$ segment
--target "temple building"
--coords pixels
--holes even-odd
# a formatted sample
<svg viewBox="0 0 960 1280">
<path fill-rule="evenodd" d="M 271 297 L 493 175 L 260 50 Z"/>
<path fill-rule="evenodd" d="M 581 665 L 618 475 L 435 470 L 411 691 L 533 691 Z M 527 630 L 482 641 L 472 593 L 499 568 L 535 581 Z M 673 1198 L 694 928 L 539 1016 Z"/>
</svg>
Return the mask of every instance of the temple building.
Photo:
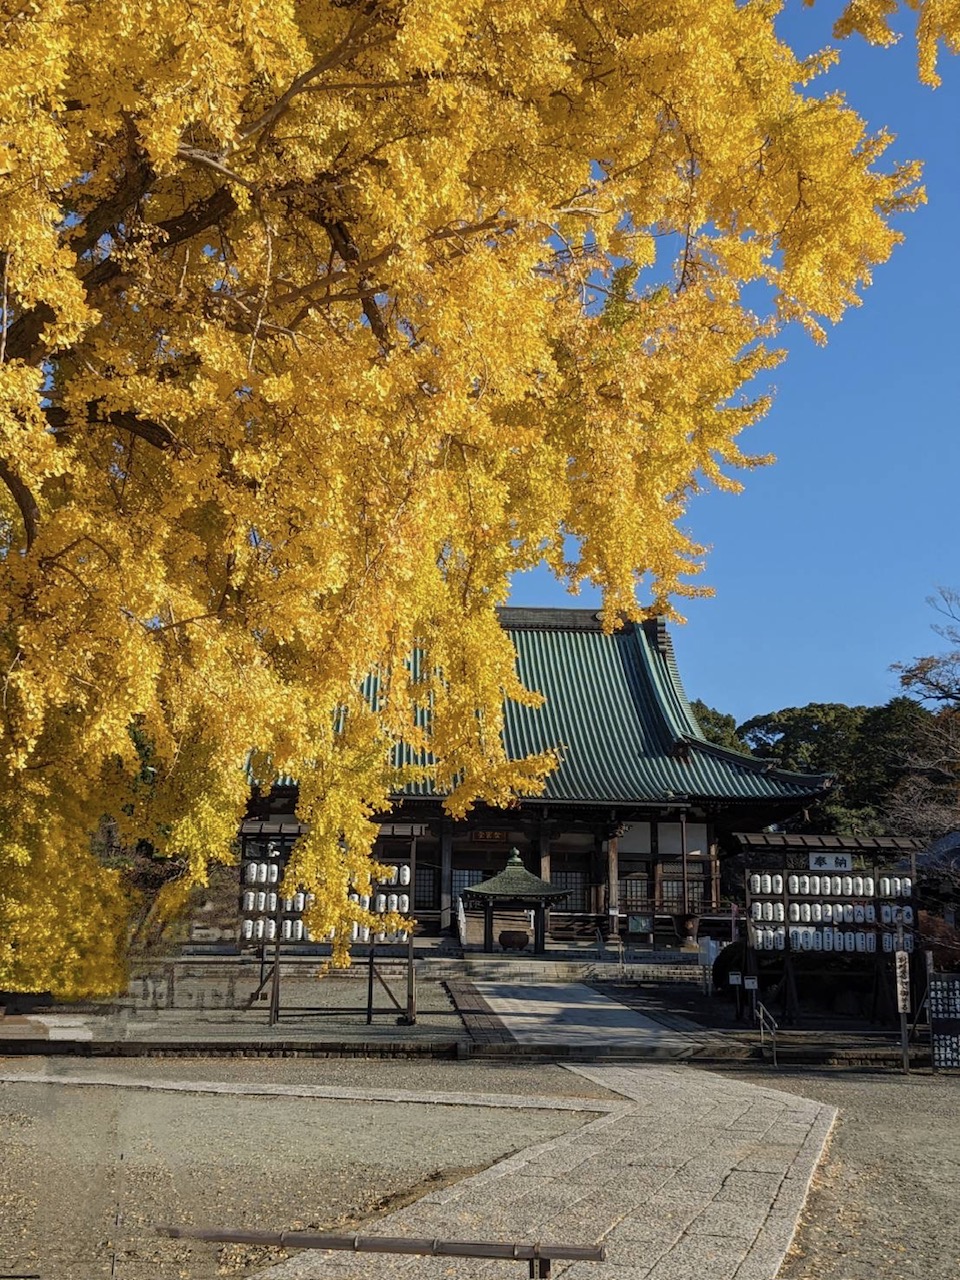
<svg viewBox="0 0 960 1280">
<path fill-rule="evenodd" d="M 791 773 L 705 741 L 684 692 L 666 624 L 658 618 L 605 635 L 595 612 L 581 609 L 504 608 L 500 617 L 514 644 L 521 680 L 545 696 L 541 708 L 506 705 L 506 744 L 512 758 L 553 748 L 561 760 L 542 793 L 505 811 L 479 805 L 461 822 L 444 815 L 441 799 L 418 787 L 396 796 L 392 812 L 384 815 L 375 855 L 385 863 L 407 862 L 416 843 L 413 908 L 422 933 L 456 933 L 459 900 L 467 890 L 503 870 L 513 847 L 527 869 L 566 895 L 547 915 L 547 939 L 593 938 L 598 929 L 636 945 L 674 945 L 700 921 L 704 932 L 729 935 L 731 907 L 721 896 L 720 855 L 736 848 L 732 833 L 761 829 L 794 815 L 826 792 L 829 778 Z M 296 833 L 295 787 L 275 785 L 268 795 L 254 794 L 244 830 L 246 840 Z"/>
</svg>

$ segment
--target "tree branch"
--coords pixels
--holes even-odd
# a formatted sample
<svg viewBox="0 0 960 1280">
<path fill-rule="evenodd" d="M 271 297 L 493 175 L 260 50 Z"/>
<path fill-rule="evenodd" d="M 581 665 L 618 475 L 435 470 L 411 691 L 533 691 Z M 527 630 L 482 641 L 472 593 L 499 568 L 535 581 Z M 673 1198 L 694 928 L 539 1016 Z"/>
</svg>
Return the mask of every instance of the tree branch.
<svg viewBox="0 0 960 1280">
<path fill-rule="evenodd" d="M 89 425 L 108 424 L 142 439 L 161 450 L 169 449 L 178 455 L 187 452 L 187 448 L 169 427 L 153 420 L 143 418 L 130 411 L 115 410 L 103 416 L 100 412 L 101 401 L 90 401 L 87 406 Z M 62 439 L 69 438 L 71 428 L 69 415 L 63 407 L 52 405 L 43 409 L 47 420 L 56 435 Z"/>
<path fill-rule="evenodd" d="M 293 81 L 288 88 L 269 109 L 244 129 L 239 138 L 238 145 L 247 141 L 256 134 L 271 125 L 287 108 L 293 100 L 316 78 L 337 64 L 356 42 L 361 37 L 377 23 L 376 14 L 357 18 L 351 24 L 345 36 L 322 58 Z"/>
<path fill-rule="evenodd" d="M 29 551 L 36 538 L 39 521 L 39 507 L 31 491 L 17 472 L 0 458 L 0 478 L 9 490 L 21 514 L 25 533 L 26 550 Z"/>
<path fill-rule="evenodd" d="M 166 247 L 174 246 L 202 232 L 236 210 L 237 206 L 234 196 L 228 187 L 222 187 L 174 217 L 155 224 L 146 224 L 145 231 L 162 233 Z M 43 327 L 56 321 L 56 313 L 48 303 L 42 302 L 21 314 L 7 331 L 6 354 L 8 360 L 20 359 L 33 363 L 47 354 L 46 346 L 39 341 Z M 108 258 L 94 266 L 82 279 L 87 295 L 120 276 L 124 268 L 116 259 Z M 87 237 L 81 237 L 78 243 L 82 244 Z"/>
</svg>

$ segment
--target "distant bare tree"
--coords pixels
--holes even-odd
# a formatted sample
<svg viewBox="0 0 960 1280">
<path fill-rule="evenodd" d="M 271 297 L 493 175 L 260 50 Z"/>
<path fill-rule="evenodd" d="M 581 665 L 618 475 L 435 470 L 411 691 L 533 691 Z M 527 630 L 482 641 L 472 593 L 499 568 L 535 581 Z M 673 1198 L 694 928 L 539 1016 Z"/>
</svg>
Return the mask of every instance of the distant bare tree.
<svg viewBox="0 0 960 1280">
<path fill-rule="evenodd" d="M 935 838 L 960 829 L 960 590 L 942 587 L 928 602 L 945 620 L 932 628 L 948 645 L 944 652 L 915 658 L 912 662 L 894 665 L 905 692 L 935 712 L 923 725 L 916 749 L 903 760 L 904 776 L 889 798 L 886 808 L 890 823 L 906 834 Z"/>
</svg>

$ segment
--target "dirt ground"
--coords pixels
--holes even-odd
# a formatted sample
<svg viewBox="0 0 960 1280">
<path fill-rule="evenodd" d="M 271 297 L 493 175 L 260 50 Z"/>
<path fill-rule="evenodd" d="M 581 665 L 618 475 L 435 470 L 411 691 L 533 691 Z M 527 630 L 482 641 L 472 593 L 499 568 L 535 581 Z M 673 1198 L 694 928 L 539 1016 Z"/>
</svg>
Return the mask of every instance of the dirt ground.
<svg viewBox="0 0 960 1280">
<path fill-rule="evenodd" d="M 793 1249 L 781 1270 L 779 1280 L 956 1280 L 960 1275 L 960 1077 L 922 1073 L 819 1072 L 804 1070 L 751 1076 L 755 1082 L 829 1103 L 841 1109 L 829 1150 L 816 1178 Z"/>
<path fill-rule="evenodd" d="M 5 1083 L 0 1084 L 0 1273 L 38 1274 L 45 1280 L 166 1280 L 246 1274 L 284 1256 L 275 1251 L 162 1240 L 153 1231 L 158 1224 L 237 1227 L 263 1230 L 351 1228 L 531 1144 L 584 1124 L 587 1113 L 357 1102 L 183 1094 L 82 1086 Z M 273 1062 L 263 1060 L 241 1064 L 248 1079 L 275 1078 Z M 156 1060 L 124 1064 L 126 1073 L 158 1074 Z M 220 1063 L 212 1062 L 204 1073 L 208 1079 L 220 1079 Z"/>
</svg>

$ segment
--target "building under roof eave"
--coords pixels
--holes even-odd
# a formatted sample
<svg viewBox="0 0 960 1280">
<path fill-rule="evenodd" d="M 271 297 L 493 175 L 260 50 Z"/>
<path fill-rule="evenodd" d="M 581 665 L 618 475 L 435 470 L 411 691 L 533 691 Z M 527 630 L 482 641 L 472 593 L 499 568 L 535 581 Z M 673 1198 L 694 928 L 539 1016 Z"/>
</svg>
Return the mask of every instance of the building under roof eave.
<svg viewBox="0 0 960 1280">
<path fill-rule="evenodd" d="M 662 618 L 627 625 L 607 635 L 593 610 L 503 608 L 499 619 L 514 643 L 520 680 L 545 696 L 540 708 L 509 702 L 505 708 L 505 746 L 512 759 L 553 749 L 561 761 L 540 796 L 520 799 L 509 811 L 478 805 L 464 822 L 452 822 L 429 783 L 413 783 L 395 797 L 393 813 L 385 814 L 380 854 L 392 863 L 405 856 L 396 823 L 412 823 L 420 843 L 415 907 L 422 922 L 434 915 L 442 929 L 451 927 L 457 898 L 469 887 L 503 868 L 507 848 L 516 844 L 529 868 L 568 891 L 569 912 L 552 914 L 581 918 L 586 928 L 613 921 L 613 929 L 666 916 L 717 913 L 721 910 L 717 856 L 718 842 L 732 831 L 764 827 L 790 817 L 825 795 L 832 783 L 828 776 L 792 773 L 705 740 L 684 692 L 668 631 Z M 251 809 L 251 818 L 267 818 L 292 809 L 293 791 L 280 786 Z M 400 747 L 396 763 L 416 763 Z M 374 705 L 378 690 L 371 679 L 367 693 Z"/>
</svg>

